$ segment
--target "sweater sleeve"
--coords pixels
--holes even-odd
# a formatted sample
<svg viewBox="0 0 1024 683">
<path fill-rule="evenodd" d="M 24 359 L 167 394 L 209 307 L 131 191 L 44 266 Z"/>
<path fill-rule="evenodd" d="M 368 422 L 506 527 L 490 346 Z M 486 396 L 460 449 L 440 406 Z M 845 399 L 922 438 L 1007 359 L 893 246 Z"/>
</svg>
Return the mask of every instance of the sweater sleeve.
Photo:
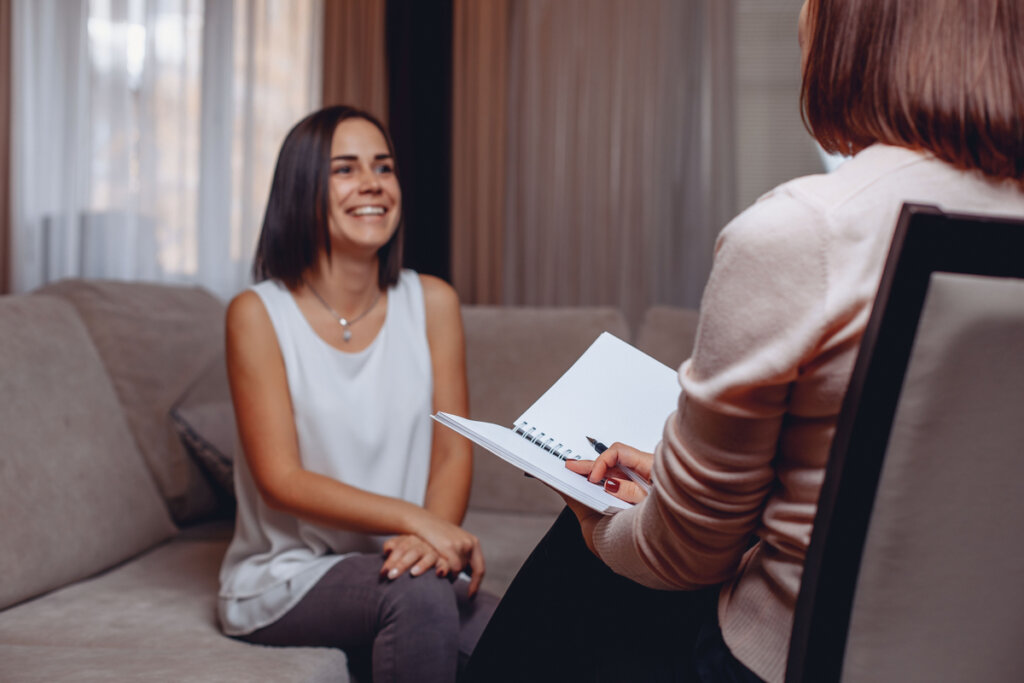
<svg viewBox="0 0 1024 683">
<path fill-rule="evenodd" d="M 599 521 L 594 538 L 599 555 L 613 570 L 643 584 L 660 589 L 691 589 L 723 582 L 733 577 L 751 534 L 757 530 L 766 499 L 778 482 L 775 471 L 778 438 L 787 412 L 790 387 L 822 339 L 827 302 L 826 233 L 822 216 L 782 188 L 768 195 L 730 223 L 718 238 L 712 271 L 705 290 L 693 356 L 680 367 L 681 393 L 678 408 L 667 420 L 662 439 L 655 452 L 653 492 L 640 505 Z"/>
</svg>

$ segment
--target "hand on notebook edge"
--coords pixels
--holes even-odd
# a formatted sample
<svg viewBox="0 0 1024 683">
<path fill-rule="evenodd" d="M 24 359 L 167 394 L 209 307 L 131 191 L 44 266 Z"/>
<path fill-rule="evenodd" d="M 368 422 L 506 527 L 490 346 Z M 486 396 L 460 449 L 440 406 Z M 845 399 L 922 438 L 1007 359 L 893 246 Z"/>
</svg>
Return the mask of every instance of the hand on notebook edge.
<svg viewBox="0 0 1024 683">
<path fill-rule="evenodd" d="M 567 460 L 565 466 L 569 470 L 586 477 L 593 483 L 603 483 L 605 490 L 612 495 L 630 503 L 638 503 L 647 497 L 648 493 L 643 487 L 629 478 L 626 473 L 619 469 L 618 465 L 629 467 L 649 483 L 653 462 L 653 454 L 645 452 L 624 444 L 616 442 L 603 451 L 595 460 Z"/>
</svg>

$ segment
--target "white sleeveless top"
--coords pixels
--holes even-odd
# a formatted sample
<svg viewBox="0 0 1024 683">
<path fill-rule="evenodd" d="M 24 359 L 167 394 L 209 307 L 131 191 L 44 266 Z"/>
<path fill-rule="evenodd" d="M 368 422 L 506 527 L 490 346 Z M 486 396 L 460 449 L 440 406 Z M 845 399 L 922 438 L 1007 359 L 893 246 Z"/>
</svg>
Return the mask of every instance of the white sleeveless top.
<svg viewBox="0 0 1024 683">
<path fill-rule="evenodd" d="M 420 280 L 415 271 L 402 270 L 398 283 L 388 291 L 386 321 L 368 348 L 351 354 L 332 347 L 314 332 L 289 291 L 277 281 L 264 281 L 252 287 L 262 300 L 272 322 L 284 361 L 303 467 L 361 489 L 423 505 L 431 450 L 432 367 L 426 332 L 425 308 Z M 295 605 L 335 563 L 356 552 L 379 553 L 384 538 L 322 526 L 270 508 L 261 498 L 239 446 L 233 463 L 237 511 L 234 535 L 220 572 L 219 617 L 226 635 L 244 635 L 274 622 Z"/>
</svg>

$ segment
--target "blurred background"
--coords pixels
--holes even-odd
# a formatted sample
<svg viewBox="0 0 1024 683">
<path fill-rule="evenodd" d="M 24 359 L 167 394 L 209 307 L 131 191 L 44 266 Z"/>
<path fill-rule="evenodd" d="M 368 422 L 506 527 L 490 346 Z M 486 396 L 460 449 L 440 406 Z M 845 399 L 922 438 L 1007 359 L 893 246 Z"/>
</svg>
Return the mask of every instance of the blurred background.
<svg viewBox="0 0 1024 683">
<path fill-rule="evenodd" d="M 0 0 L 0 289 L 19 293 L 68 276 L 201 284 L 225 300 L 249 284 L 251 262 L 279 145 L 294 122 L 323 104 L 348 103 L 372 111 L 388 124 L 395 141 L 404 194 L 408 266 L 452 281 L 465 303 L 618 306 L 633 320 L 652 304 L 697 306 L 710 266 L 715 237 L 730 218 L 781 181 L 825 170 L 825 162 L 801 122 L 798 103 L 800 83 L 796 20 L 802 0 Z"/>
</svg>

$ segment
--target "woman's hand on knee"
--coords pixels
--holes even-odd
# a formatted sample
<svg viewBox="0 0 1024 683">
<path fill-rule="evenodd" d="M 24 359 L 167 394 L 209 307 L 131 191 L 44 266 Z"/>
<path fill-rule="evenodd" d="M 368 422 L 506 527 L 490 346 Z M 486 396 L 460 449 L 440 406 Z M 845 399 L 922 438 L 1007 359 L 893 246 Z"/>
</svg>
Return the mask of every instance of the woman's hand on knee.
<svg viewBox="0 0 1024 683">
<path fill-rule="evenodd" d="M 381 575 L 393 581 L 407 571 L 414 577 L 426 572 L 435 566 L 439 566 L 440 554 L 427 542 L 415 535 L 406 534 L 390 538 L 384 543 L 383 548 L 385 558 L 380 571 Z"/>
<path fill-rule="evenodd" d="M 465 571 L 472 576 L 468 594 L 473 595 L 478 588 L 485 572 L 485 563 L 479 541 L 476 536 L 453 524 L 428 513 L 420 521 L 416 534 L 435 549 L 440 556 L 437 563 L 439 575 L 454 572 Z"/>
</svg>

